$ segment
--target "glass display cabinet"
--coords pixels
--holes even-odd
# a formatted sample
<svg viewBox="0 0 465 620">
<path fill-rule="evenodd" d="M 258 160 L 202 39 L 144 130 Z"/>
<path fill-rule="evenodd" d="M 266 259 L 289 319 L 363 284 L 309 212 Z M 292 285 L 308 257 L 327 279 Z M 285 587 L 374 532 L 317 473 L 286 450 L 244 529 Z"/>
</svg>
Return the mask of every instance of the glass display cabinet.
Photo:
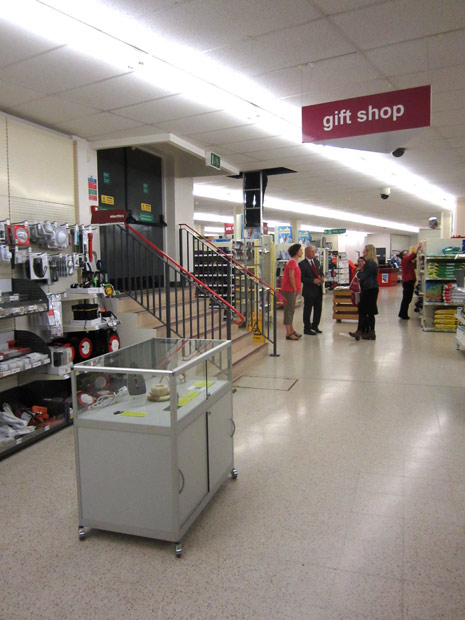
<svg viewBox="0 0 465 620">
<path fill-rule="evenodd" d="M 233 437 L 235 429 L 232 408 L 231 341 L 154 338 L 75 365 L 72 377 L 76 463 L 79 510 L 79 538 L 84 539 L 86 527 L 144 536 L 174 542 L 177 558 L 181 555 L 181 538 L 228 476 L 237 477 L 233 457 Z"/>
</svg>

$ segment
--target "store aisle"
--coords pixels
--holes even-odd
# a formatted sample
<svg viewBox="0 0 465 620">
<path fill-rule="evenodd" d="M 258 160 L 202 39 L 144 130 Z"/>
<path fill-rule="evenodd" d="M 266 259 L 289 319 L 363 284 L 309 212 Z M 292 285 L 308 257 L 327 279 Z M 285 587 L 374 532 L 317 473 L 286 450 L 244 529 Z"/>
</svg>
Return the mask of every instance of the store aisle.
<svg viewBox="0 0 465 620">
<path fill-rule="evenodd" d="M 175 560 L 172 544 L 93 530 L 82 543 L 78 541 L 72 428 L 65 430 L 0 463 L 2 536 L 0 540 L 2 596 L 0 618 L 7 620 L 102 619 L 146 620 L 216 619 L 395 620 L 461 619 L 465 617 L 465 353 L 456 352 L 452 334 L 423 333 L 412 308 L 410 322 L 397 320 L 401 289 L 382 289 L 376 341 L 354 341 L 347 336 L 354 323 L 332 321 L 331 294 L 325 297 L 321 336 L 305 336 L 300 342 L 280 341 L 280 358 L 264 358 L 248 366 L 236 382 L 235 400 L 237 481 L 228 481 L 184 538 L 182 560 Z"/>
</svg>

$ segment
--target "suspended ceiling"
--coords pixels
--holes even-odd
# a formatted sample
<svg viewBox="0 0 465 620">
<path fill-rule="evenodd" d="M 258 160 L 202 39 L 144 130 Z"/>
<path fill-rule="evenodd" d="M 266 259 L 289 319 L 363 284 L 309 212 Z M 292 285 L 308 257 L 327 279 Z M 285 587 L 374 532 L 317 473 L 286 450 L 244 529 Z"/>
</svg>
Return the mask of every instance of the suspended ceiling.
<svg viewBox="0 0 465 620">
<path fill-rule="evenodd" d="M 54 7 L 145 52 L 144 42 L 137 42 L 134 27 L 149 31 L 154 42 L 163 40 L 159 55 L 170 62 L 171 43 L 184 46 L 193 59 L 210 60 L 249 79 L 252 86 L 267 90 L 269 102 L 285 104 L 299 123 L 301 106 L 429 84 L 432 88 L 432 124 L 402 145 L 408 148 L 398 164 L 454 196 L 465 196 L 465 2 L 454 0 L 291 0 L 98 0 L 75 2 L 64 0 L 47 0 L 41 3 Z M 441 216 L 441 208 L 394 188 L 388 201 L 379 199 L 380 181 L 311 153 L 307 148 L 284 137 L 272 125 L 266 129 L 252 119 L 242 120 L 228 110 L 172 89 L 162 80 L 142 81 L 136 69 L 98 60 L 91 49 L 86 53 L 59 36 L 51 40 L 2 18 L 0 22 L 0 107 L 2 111 L 96 143 L 113 140 L 130 145 L 146 136 L 172 134 L 199 149 L 217 152 L 232 170 L 251 170 L 281 166 L 296 170 L 296 174 L 269 177 L 266 196 L 340 210 L 342 218 L 329 221 L 311 214 L 296 216 L 285 211 L 264 210 L 267 218 L 288 221 L 296 217 L 311 225 L 375 231 L 383 228 L 355 224 L 344 219 L 344 212 L 376 217 L 420 227 L 426 226 L 430 215 Z M 197 183 L 217 185 L 234 190 L 241 189 L 241 180 L 213 176 L 201 165 L 196 167 Z M 195 210 L 232 214 L 232 204 L 196 197 Z M 180 65 L 174 54 L 178 48 L 173 47 L 172 66 Z M 259 106 L 250 96 L 259 116 L 265 104 Z"/>
</svg>

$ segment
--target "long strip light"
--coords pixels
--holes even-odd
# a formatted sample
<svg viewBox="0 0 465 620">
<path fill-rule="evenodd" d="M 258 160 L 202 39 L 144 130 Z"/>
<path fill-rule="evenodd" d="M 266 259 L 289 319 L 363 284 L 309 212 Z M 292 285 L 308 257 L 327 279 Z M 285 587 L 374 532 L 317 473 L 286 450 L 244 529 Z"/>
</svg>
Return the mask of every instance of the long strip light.
<svg viewBox="0 0 465 620">
<path fill-rule="evenodd" d="M 189 99 L 210 107 L 214 110 L 222 109 L 245 123 L 260 127 L 270 135 L 283 137 L 293 144 L 301 144 L 301 129 L 300 108 L 281 101 L 248 78 L 230 70 L 193 49 L 153 33 L 141 23 L 93 0 L 16 0 L 0 4 L 0 17 L 60 45 L 66 45 L 98 60 L 118 67 L 126 71 L 133 71 L 142 79 L 156 84 L 168 94 L 181 93 Z M 380 184 L 395 187 L 422 200 L 451 211 L 455 208 L 455 197 L 407 170 L 383 154 L 312 144 L 305 144 L 309 151 L 341 164 L 363 175 L 376 179 Z"/>
<path fill-rule="evenodd" d="M 349 221 L 355 223 L 392 229 L 415 233 L 420 232 L 418 227 L 397 222 L 336 210 L 304 203 L 270 197 L 266 197 L 265 209 L 269 209 L 289 212 L 310 217 L 319 217 L 327 219 L 333 219 Z M 193 192 L 194 196 L 212 199 L 239 204 L 243 204 L 243 196 L 241 190 L 230 190 L 223 187 L 206 184 L 194 184 Z"/>
</svg>

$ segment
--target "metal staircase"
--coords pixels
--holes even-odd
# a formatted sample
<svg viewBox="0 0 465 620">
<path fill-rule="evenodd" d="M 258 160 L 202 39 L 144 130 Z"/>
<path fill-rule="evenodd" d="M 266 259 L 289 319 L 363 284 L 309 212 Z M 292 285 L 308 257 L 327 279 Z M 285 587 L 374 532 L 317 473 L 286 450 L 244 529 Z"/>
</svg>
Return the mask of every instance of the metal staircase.
<svg viewBox="0 0 465 620">
<path fill-rule="evenodd" d="M 158 320 L 159 324 L 165 327 L 165 337 L 227 339 L 231 339 L 232 323 L 240 324 L 244 323 L 245 317 L 231 304 L 157 247 L 130 225 L 126 223 L 105 227 L 105 232 L 101 237 L 102 256 L 106 265 L 108 280 L 119 290 L 124 292 Z"/>
<path fill-rule="evenodd" d="M 255 336 L 262 337 L 273 345 L 273 351 L 272 356 L 277 356 L 277 334 L 276 315 L 277 301 L 285 301 L 281 295 L 258 277 L 187 224 L 180 224 L 179 231 L 179 247 L 181 264 L 191 273 L 196 273 L 197 269 L 195 262 L 197 256 L 202 256 L 204 266 L 201 279 L 208 284 L 222 279 L 221 289 L 223 298 L 237 309 L 244 318 L 243 327 L 252 331 Z"/>
</svg>

